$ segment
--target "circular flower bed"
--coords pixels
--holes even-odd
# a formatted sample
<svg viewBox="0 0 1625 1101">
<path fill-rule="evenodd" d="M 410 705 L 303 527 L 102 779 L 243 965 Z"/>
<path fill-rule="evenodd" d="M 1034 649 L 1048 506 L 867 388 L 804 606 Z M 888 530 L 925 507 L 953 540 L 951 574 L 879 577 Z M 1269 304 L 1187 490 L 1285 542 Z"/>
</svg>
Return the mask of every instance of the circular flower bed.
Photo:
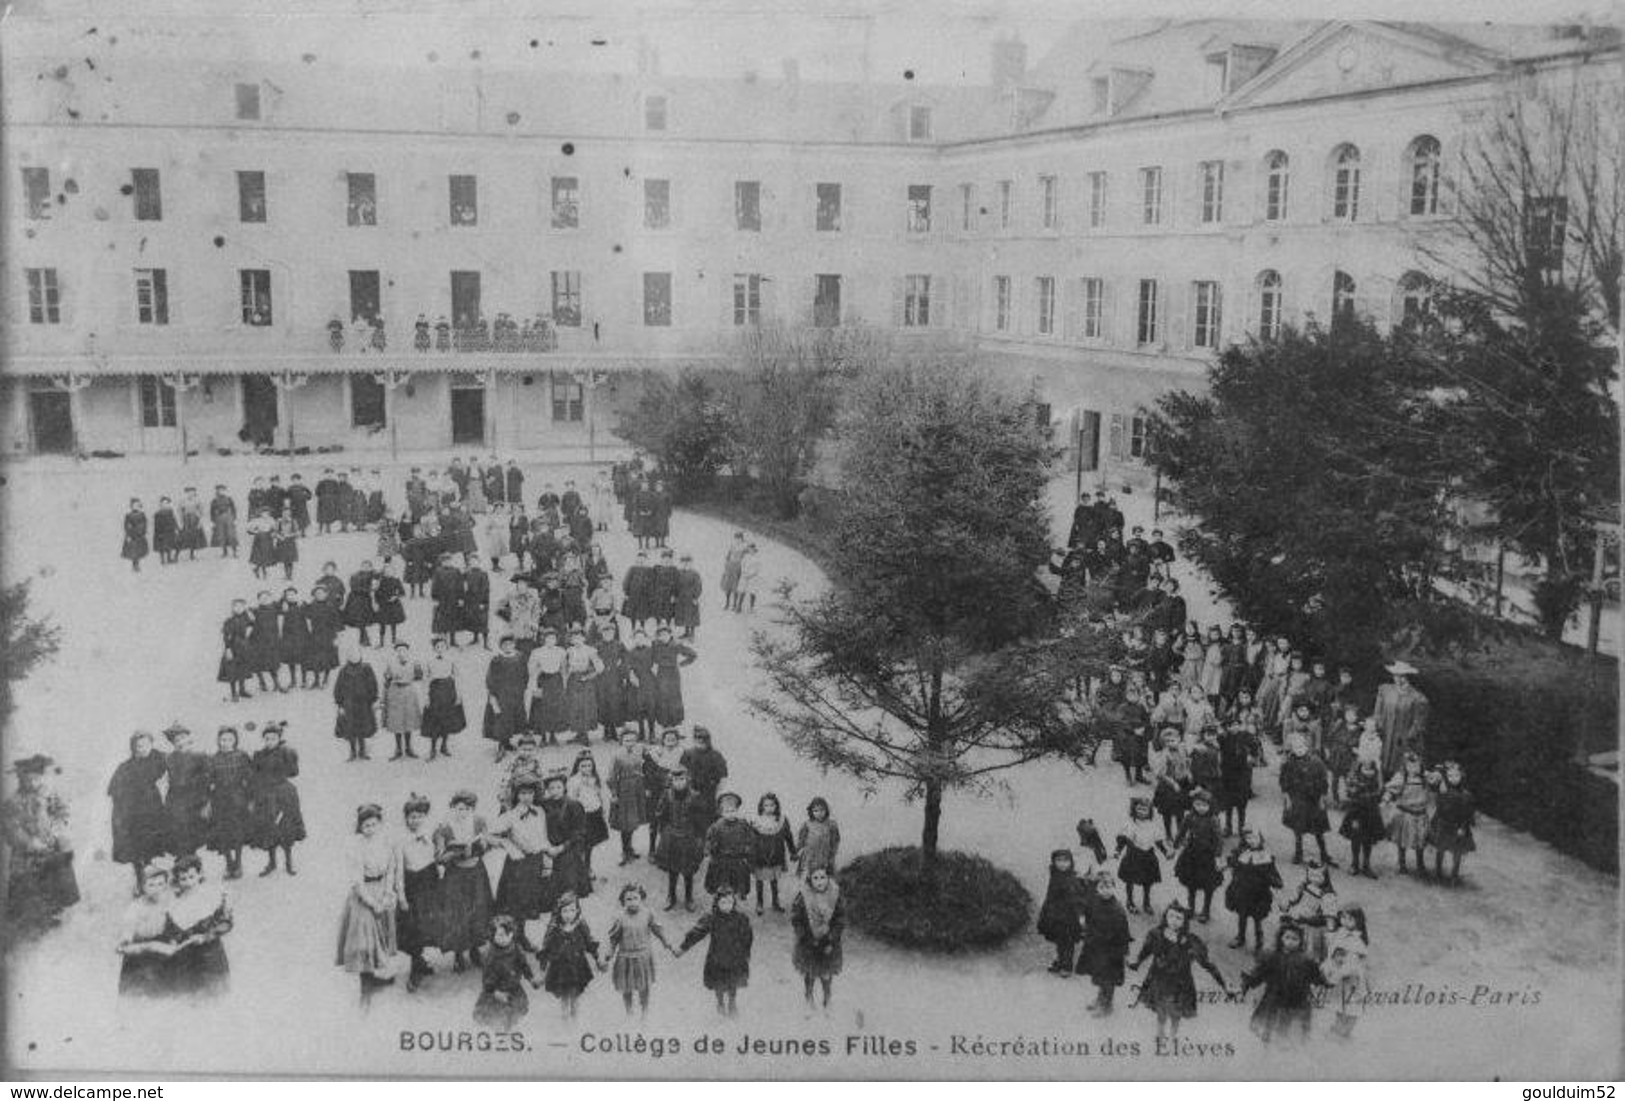
<svg viewBox="0 0 1625 1101">
<path fill-rule="evenodd" d="M 907 947 L 946 952 L 997 946 L 1028 925 L 1033 899 L 1015 876 L 978 856 L 959 852 L 939 852 L 932 879 L 924 876 L 918 847 L 895 847 L 857 857 L 841 870 L 839 880 L 849 919 L 855 927 L 886 942 Z"/>
</svg>

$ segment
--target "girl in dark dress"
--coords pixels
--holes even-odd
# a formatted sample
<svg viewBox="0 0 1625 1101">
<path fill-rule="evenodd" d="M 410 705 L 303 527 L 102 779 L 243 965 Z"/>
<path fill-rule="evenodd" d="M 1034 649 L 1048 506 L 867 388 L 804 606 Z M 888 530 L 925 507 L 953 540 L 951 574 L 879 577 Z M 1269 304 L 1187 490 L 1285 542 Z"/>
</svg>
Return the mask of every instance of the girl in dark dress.
<svg viewBox="0 0 1625 1101">
<path fill-rule="evenodd" d="M 1294 834 L 1294 863 L 1302 863 L 1305 834 L 1314 836 L 1322 863 L 1335 867 L 1327 852 L 1325 837 L 1330 828 L 1325 803 L 1329 790 L 1328 773 L 1323 761 L 1313 753 L 1306 739 L 1299 735 L 1287 739 L 1289 757 L 1283 762 L 1280 772 L 1280 788 L 1286 799 L 1281 822 Z"/>
<path fill-rule="evenodd" d="M 387 636 L 388 642 L 393 645 L 398 639 L 398 628 L 406 619 L 404 607 L 405 587 L 399 575 L 398 567 L 393 562 L 386 562 L 382 575 L 377 577 L 373 593 L 375 608 L 374 620 L 379 626 L 379 646 L 383 645 Z"/>
<path fill-rule="evenodd" d="M 369 627 L 378 620 L 374 606 L 374 591 L 378 581 L 371 560 L 364 560 L 359 570 L 352 575 L 343 607 L 343 619 L 346 626 L 357 630 L 359 645 L 370 646 Z"/>
<path fill-rule="evenodd" d="M 541 786 L 538 780 L 527 778 L 516 783 L 513 789 L 514 805 L 491 824 L 491 836 L 505 838 L 506 859 L 502 867 L 495 899 L 496 910 L 514 918 L 522 940 L 525 922 L 534 920 L 549 909 L 547 896 L 552 875 L 555 850 L 548 839 L 545 818 L 536 805 Z"/>
<path fill-rule="evenodd" d="M 1226 838 L 1246 829 L 1247 805 L 1253 797 L 1252 775 L 1255 759 L 1259 749 L 1255 733 L 1246 724 L 1230 721 L 1218 739 L 1219 771 L 1218 801 L 1223 813 L 1223 833 Z"/>
<path fill-rule="evenodd" d="M 466 729 L 466 716 L 458 688 L 456 667 L 447 654 L 447 640 L 438 637 L 432 640 L 433 653 L 426 665 L 427 699 L 421 718 L 421 732 L 429 744 L 429 760 L 442 756 L 450 757 L 447 738 Z"/>
<path fill-rule="evenodd" d="M 645 741 L 654 741 L 654 732 L 660 728 L 655 723 L 656 680 L 654 662 L 654 653 L 645 632 L 636 629 L 632 634 L 631 645 L 625 653 L 628 686 L 626 691 L 627 709 L 626 718 L 636 722 L 640 738 Z"/>
<path fill-rule="evenodd" d="M 1262 834 L 1254 828 L 1242 831 L 1240 842 L 1226 860 L 1232 875 L 1225 894 L 1225 907 L 1238 916 L 1237 935 L 1230 943 L 1231 948 L 1245 948 L 1248 921 L 1253 920 L 1255 952 L 1262 949 L 1262 922 L 1273 908 L 1273 891 L 1281 889 L 1284 885 L 1273 856 L 1265 849 Z"/>
<path fill-rule="evenodd" d="M 704 839 L 704 849 L 708 862 L 704 883 L 706 891 L 714 894 L 724 886 L 729 887 L 741 900 L 748 899 L 757 844 L 757 836 L 753 825 L 742 816 L 742 799 L 734 792 L 722 792 L 716 799 L 718 818 L 707 828 Z"/>
<path fill-rule="evenodd" d="M 606 789 L 598 773 L 595 759 L 590 750 L 583 748 L 577 755 L 566 783 L 566 797 L 582 807 L 582 830 L 580 848 L 586 882 L 592 882 L 592 854 L 595 847 L 608 839 L 609 831 L 605 813 Z"/>
<path fill-rule="evenodd" d="M 665 909 L 669 911 L 677 906 L 677 882 L 682 879 L 686 909 L 693 910 L 693 878 L 704 857 L 704 839 L 710 820 L 710 812 L 703 799 L 690 789 L 687 769 L 680 766 L 669 772 L 667 789 L 661 795 L 654 818 L 659 827 L 653 860 L 656 866 L 668 874 L 668 898 Z"/>
<path fill-rule="evenodd" d="M 517 651 L 516 641 L 512 635 L 503 635 L 499 641 L 499 652 L 489 661 L 485 679 L 485 687 L 488 695 L 483 724 L 484 737 L 497 743 L 496 759 L 500 761 L 512 747 L 514 738 L 527 730 L 525 699 L 529 677 L 526 657 Z"/>
<path fill-rule="evenodd" d="M 539 805 L 545 819 L 547 839 L 553 850 L 553 873 L 550 879 L 544 907 L 550 909 L 562 893 L 572 890 L 579 898 L 589 895 L 592 889 L 586 858 L 587 818 L 581 804 L 567 797 L 567 779 L 563 773 L 554 773 L 544 778 Z"/>
<path fill-rule="evenodd" d="M 1351 873 L 1373 879 L 1378 878 L 1370 866 L 1371 853 L 1375 844 L 1386 839 L 1387 833 L 1382 819 L 1381 808 L 1384 786 L 1378 761 L 1369 757 L 1359 761 L 1348 776 L 1346 791 L 1346 810 L 1338 832 L 1351 843 Z"/>
<path fill-rule="evenodd" d="M 137 893 L 141 890 L 142 870 L 149 861 L 170 849 L 163 797 L 157 784 L 167 773 L 167 764 L 163 756 L 155 752 L 153 734 L 137 731 L 130 739 L 130 756 L 115 769 L 107 790 L 112 802 L 113 862 L 131 865 Z"/>
<path fill-rule="evenodd" d="M 410 957 L 407 991 L 414 992 L 433 971 L 423 953 L 440 945 L 444 910 L 441 867 L 437 860 L 436 844 L 428 828 L 430 800 L 413 792 L 403 806 L 405 833 L 397 843 L 402 885 L 397 922 L 397 946 Z"/>
<path fill-rule="evenodd" d="M 223 995 L 229 987 L 230 968 L 222 940 L 233 928 L 232 912 L 226 895 L 218 885 L 204 883 L 201 860 L 196 855 L 186 855 L 175 861 L 174 893 L 169 905 L 166 937 L 178 946 L 168 962 L 171 990 L 176 993 L 207 997 Z"/>
<path fill-rule="evenodd" d="M 653 719 L 660 727 L 679 726 L 685 718 L 681 682 L 681 667 L 692 664 L 697 658 L 696 652 L 683 643 L 673 641 L 670 627 L 662 627 L 657 630 L 656 640 L 650 648 L 654 679 Z"/>
<path fill-rule="evenodd" d="M 756 831 L 756 849 L 752 864 L 752 871 L 755 884 L 757 916 L 763 915 L 764 885 L 769 889 L 772 907 L 776 913 L 784 913 L 780 900 L 779 882 L 781 876 L 787 873 L 798 852 L 790 826 L 781 809 L 780 802 L 775 793 L 767 792 L 759 799 L 757 812 L 753 824 Z"/>
<path fill-rule="evenodd" d="M 475 814 L 478 799 L 472 791 L 460 790 L 451 796 L 449 816 L 433 832 L 436 859 L 443 869 L 441 884 L 442 916 L 438 948 L 454 955 L 454 971 L 462 972 L 471 961 L 478 965 L 480 946 L 487 938 L 493 899 L 483 857 L 488 847 L 486 819 Z"/>
<path fill-rule="evenodd" d="M 594 680 L 598 720 L 602 725 L 606 741 L 617 741 L 619 728 L 630 717 L 627 699 L 630 691 L 626 658 L 626 648 L 620 639 L 618 626 L 613 618 L 605 621 L 594 644 L 603 668 Z"/>
<path fill-rule="evenodd" d="M 845 906 L 838 886 L 827 869 L 819 868 L 814 870 L 792 903 L 790 921 L 796 938 L 792 958 L 793 965 L 803 978 L 805 999 L 809 1008 L 813 1005 L 815 983 L 822 988 L 822 1008 L 827 1012 L 831 1001 L 833 978 L 841 973 L 844 962 L 843 938 L 846 921 Z"/>
<path fill-rule="evenodd" d="M 1110 873 L 1102 869 L 1091 878 L 1091 888 L 1085 895 L 1083 938 L 1076 965 L 1077 973 L 1088 976 L 1097 988 L 1096 1000 L 1087 1008 L 1091 1015 L 1104 1016 L 1112 1014 L 1115 990 L 1125 982 L 1125 964 L 1132 939 L 1125 910 L 1117 898 L 1115 884 Z"/>
<path fill-rule="evenodd" d="M 283 743 L 284 724 L 273 722 L 265 725 L 261 732 L 262 746 L 253 756 L 253 776 L 251 786 L 252 819 L 251 844 L 267 853 L 267 863 L 260 876 L 267 876 L 275 872 L 277 849 L 282 849 L 287 874 L 296 875 L 292 857 L 293 846 L 307 837 L 298 790 L 291 780 L 299 774 L 298 752 Z"/>
<path fill-rule="evenodd" d="M 233 702 L 251 697 L 247 687 L 247 678 L 253 671 L 252 665 L 253 655 L 251 640 L 253 622 L 245 600 L 237 599 L 232 602 L 231 613 L 221 626 L 222 654 L 217 673 L 217 681 L 229 684 Z"/>
<path fill-rule="evenodd" d="M 1133 897 L 1133 887 L 1141 887 L 1145 912 L 1151 913 L 1151 887 L 1162 879 L 1158 854 L 1165 851 L 1165 844 L 1151 818 L 1151 803 L 1144 798 L 1136 797 L 1130 802 L 1130 821 L 1117 837 L 1116 854 L 1119 859 L 1117 876 L 1125 885 L 1127 895 L 1126 908 L 1129 913 L 1137 913 Z"/>
<path fill-rule="evenodd" d="M 192 731 L 177 723 L 163 732 L 170 746 L 166 761 L 168 776 L 165 797 L 169 851 L 175 856 L 190 855 L 205 845 L 207 838 L 207 811 L 209 799 L 208 758 L 192 749 Z"/>
<path fill-rule="evenodd" d="M 310 601 L 305 606 L 307 630 L 307 649 L 304 659 L 304 671 L 309 674 L 312 687 L 324 688 L 332 670 L 338 666 L 338 637 L 344 628 L 339 602 L 332 598 L 327 587 L 319 585 L 313 588 Z"/>
<path fill-rule="evenodd" d="M 349 761 L 370 759 L 365 743 L 377 732 L 376 704 L 379 698 L 379 683 L 376 673 L 357 650 L 351 650 L 334 681 L 333 695 L 336 704 L 335 735 L 349 743 L 350 752 Z"/>
<path fill-rule="evenodd" d="M 1304 951 L 1303 931 L 1291 923 L 1283 922 L 1277 932 L 1275 949 L 1261 958 L 1253 969 L 1242 976 L 1241 990 L 1244 994 L 1255 987 L 1262 986 L 1264 991 L 1251 1017 L 1250 1028 L 1267 1044 L 1273 1039 L 1308 1040 L 1314 987 L 1329 987 L 1333 984 L 1327 979 L 1318 963 Z"/>
<path fill-rule="evenodd" d="M 517 921 L 504 913 L 491 918 L 489 934 L 491 945 L 483 964 L 482 989 L 473 1011 L 473 1018 L 476 1023 L 485 1027 L 506 1032 L 512 1031 L 520 1020 L 527 1015 L 529 1006 L 525 983 L 536 989 L 540 986 L 527 956 L 517 944 Z"/>
<path fill-rule="evenodd" d="M 710 939 L 703 970 L 703 985 L 714 993 L 719 1014 L 731 1018 L 737 1015 L 737 991 L 748 985 L 753 932 L 749 919 L 737 907 L 737 897 L 732 889 L 724 885 L 714 896 L 712 910 L 697 922 L 684 937 L 677 952 L 679 957 L 702 940 Z"/>
<path fill-rule="evenodd" d="M 252 759 L 240 746 L 239 734 L 235 727 L 220 727 L 217 736 L 217 750 L 208 760 L 208 782 L 210 815 L 208 825 L 209 834 L 208 847 L 222 855 L 226 864 L 225 879 L 236 879 L 242 876 L 242 848 L 251 841 L 251 788 L 254 771 Z"/>
<path fill-rule="evenodd" d="M 579 900 L 574 893 L 567 891 L 560 895 L 538 954 L 538 962 L 543 970 L 543 986 L 560 1001 L 564 1019 L 569 1020 L 575 1017 L 580 996 L 592 980 L 600 946 L 582 917 Z"/>
<path fill-rule="evenodd" d="M 1472 828 L 1475 820 L 1475 803 L 1473 795 L 1464 786 L 1464 768 L 1456 761 L 1447 761 L 1440 767 L 1441 778 L 1435 799 L 1434 813 L 1427 831 L 1427 840 L 1435 849 L 1435 879 L 1443 883 L 1443 865 L 1446 852 L 1450 854 L 1452 863 L 1450 885 L 1460 886 L 1460 869 L 1463 855 L 1476 849 Z"/>
<path fill-rule="evenodd" d="M 1193 968 L 1200 967 L 1209 973 L 1222 991 L 1228 994 L 1229 990 L 1221 972 L 1209 958 L 1204 943 L 1188 931 L 1189 914 L 1182 905 L 1176 902 L 1165 908 L 1160 925 L 1148 933 L 1137 956 L 1129 969 L 1137 971 L 1149 958 L 1152 964 L 1142 985 L 1138 1004 L 1144 1005 L 1156 1014 L 1159 1040 L 1165 1035 L 1177 1037 L 1181 1020 L 1196 1016 L 1197 1002 Z"/>
<path fill-rule="evenodd" d="M 279 642 L 279 661 L 289 669 L 289 687 L 307 687 L 307 669 L 305 664 L 309 657 L 311 649 L 311 633 L 307 607 L 299 599 L 299 589 L 290 586 L 284 591 L 281 603 L 281 616 Z"/>
<path fill-rule="evenodd" d="M 167 938 L 169 905 L 171 900 L 171 879 L 172 861 L 159 857 L 137 871 L 141 882 L 141 893 L 125 912 L 122 937 L 116 949 L 121 957 L 118 991 L 121 997 L 158 997 L 169 993 L 171 974 L 170 963 L 175 951 L 175 942 Z"/>
<path fill-rule="evenodd" d="M 1192 809 L 1184 817 L 1174 847 L 1180 851 L 1174 867 L 1175 878 L 1187 889 L 1187 911 L 1196 915 L 1196 920 L 1204 924 L 1210 920 L 1213 893 L 1224 878 L 1220 867 L 1222 842 L 1219 825 L 1212 812 L 1212 800 L 1206 791 L 1199 789 L 1192 794 Z M 1196 897 L 1199 892 L 1202 896 L 1201 911 L 1196 911 Z"/>
<path fill-rule="evenodd" d="M 263 693 L 273 687 L 279 692 L 285 691 L 279 679 L 280 664 L 282 659 L 281 632 L 281 608 L 268 590 L 257 593 L 257 603 L 251 611 L 252 627 L 249 642 L 250 666 L 256 677 L 259 688 Z M 271 677 L 271 684 L 267 686 L 266 675 Z"/>
<path fill-rule="evenodd" d="M 462 619 L 462 604 L 464 576 L 453 562 L 453 555 L 442 553 L 440 564 L 434 571 L 430 588 L 430 594 L 434 604 L 431 627 L 434 634 L 448 636 L 455 647 L 457 633 L 464 625 Z"/>
<path fill-rule="evenodd" d="M 152 517 L 152 534 L 153 548 L 158 555 L 161 563 L 166 565 L 178 561 L 179 543 L 179 522 L 170 497 L 160 497 L 158 506 Z"/>
<path fill-rule="evenodd" d="M 1055 946 L 1055 958 L 1048 968 L 1051 973 L 1069 978 L 1074 968 L 1076 947 L 1081 935 L 1083 916 L 1087 902 L 1087 887 L 1076 873 L 1072 852 L 1065 849 L 1057 849 L 1051 853 L 1047 891 L 1037 917 L 1037 932 Z"/>
<path fill-rule="evenodd" d="M 211 525 L 210 545 L 221 548 L 221 558 L 238 556 L 239 542 L 236 529 L 237 519 L 237 510 L 234 500 L 227 494 L 225 485 L 218 485 L 208 507 Z"/>
<path fill-rule="evenodd" d="M 298 552 L 299 526 L 285 505 L 276 521 L 276 526 L 273 535 L 273 544 L 275 560 L 282 567 L 284 579 L 291 580 L 294 568 L 299 556 Z"/>
<path fill-rule="evenodd" d="M 130 508 L 123 520 L 123 539 L 121 556 L 130 561 L 133 572 L 139 572 L 141 560 L 149 554 L 148 535 L 148 519 L 142 508 L 140 499 L 131 499 Z"/>
<path fill-rule="evenodd" d="M 258 508 L 244 527 L 250 537 L 250 563 L 254 577 L 263 579 L 268 576 L 268 568 L 276 562 L 276 521 L 265 508 Z"/>
</svg>

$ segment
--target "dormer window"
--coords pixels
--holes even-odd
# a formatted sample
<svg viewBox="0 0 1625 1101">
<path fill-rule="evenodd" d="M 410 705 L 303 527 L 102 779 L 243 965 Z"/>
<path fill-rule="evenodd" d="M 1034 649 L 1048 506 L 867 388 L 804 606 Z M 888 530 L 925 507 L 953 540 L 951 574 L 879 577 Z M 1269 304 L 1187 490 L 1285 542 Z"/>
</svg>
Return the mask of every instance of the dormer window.
<svg viewBox="0 0 1625 1101">
<path fill-rule="evenodd" d="M 1217 99 L 1226 94 L 1229 89 L 1228 79 L 1229 61 L 1228 51 L 1206 55 L 1204 75 L 1204 90 L 1208 99 Z"/>
<path fill-rule="evenodd" d="M 668 114 L 668 101 L 666 95 L 647 95 L 644 101 L 645 129 L 649 131 L 663 131 L 667 130 Z"/>
<path fill-rule="evenodd" d="M 930 106 L 922 105 L 914 105 L 909 108 L 908 138 L 913 142 L 923 142 L 932 140 L 932 110 Z"/>
</svg>

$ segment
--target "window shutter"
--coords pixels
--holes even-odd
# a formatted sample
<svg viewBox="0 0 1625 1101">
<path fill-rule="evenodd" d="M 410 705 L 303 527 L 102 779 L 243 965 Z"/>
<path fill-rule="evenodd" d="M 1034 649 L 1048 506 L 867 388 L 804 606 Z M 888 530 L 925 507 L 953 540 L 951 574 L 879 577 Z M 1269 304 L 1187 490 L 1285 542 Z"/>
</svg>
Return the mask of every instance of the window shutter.
<svg viewBox="0 0 1625 1101">
<path fill-rule="evenodd" d="M 899 276 L 892 279 L 892 328 L 902 328 L 904 323 L 905 293 L 905 277 Z"/>
<path fill-rule="evenodd" d="M 1068 342 L 1076 342 L 1081 338 L 1082 318 L 1082 281 L 1078 278 L 1068 278 L 1063 280 L 1060 292 L 1064 301 L 1064 323 L 1061 333 L 1062 339 Z"/>
<path fill-rule="evenodd" d="M 1112 414 L 1110 418 L 1108 454 L 1112 460 L 1119 462 L 1124 460 L 1126 453 L 1125 437 L 1126 433 L 1123 414 Z"/>
<path fill-rule="evenodd" d="M 1163 292 L 1165 306 L 1170 307 L 1167 318 L 1168 326 L 1160 335 L 1162 345 L 1174 352 L 1188 351 L 1193 345 L 1191 329 L 1194 316 L 1194 284 L 1187 280 L 1173 284 L 1169 284 Z"/>
<path fill-rule="evenodd" d="M 1110 345 L 1118 342 L 1117 289 L 1116 281 L 1109 278 L 1102 278 L 1101 325 L 1100 338 L 1103 343 Z"/>
</svg>

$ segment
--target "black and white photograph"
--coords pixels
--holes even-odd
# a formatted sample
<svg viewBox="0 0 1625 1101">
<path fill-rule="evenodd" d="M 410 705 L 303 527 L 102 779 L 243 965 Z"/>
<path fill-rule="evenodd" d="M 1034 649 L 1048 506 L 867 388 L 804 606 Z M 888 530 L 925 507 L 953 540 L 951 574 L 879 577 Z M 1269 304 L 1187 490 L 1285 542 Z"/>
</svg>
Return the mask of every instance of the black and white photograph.
<svg viewBox="0 0 1625 1101">
<path fill-rule="evenodd" d="M 15 0 L 0 11 L 0 982 L 0 1078 L 1305 1081 L 1610 1081 L 1625 1076 L 1620 877 L 1621 278 L 1625 245 L 1625 47 L 1617 6 L 1088 4 L 1073 0 L 844 0 L 776 6 L 721 0 L 287 0 Z"/>
</svg>

